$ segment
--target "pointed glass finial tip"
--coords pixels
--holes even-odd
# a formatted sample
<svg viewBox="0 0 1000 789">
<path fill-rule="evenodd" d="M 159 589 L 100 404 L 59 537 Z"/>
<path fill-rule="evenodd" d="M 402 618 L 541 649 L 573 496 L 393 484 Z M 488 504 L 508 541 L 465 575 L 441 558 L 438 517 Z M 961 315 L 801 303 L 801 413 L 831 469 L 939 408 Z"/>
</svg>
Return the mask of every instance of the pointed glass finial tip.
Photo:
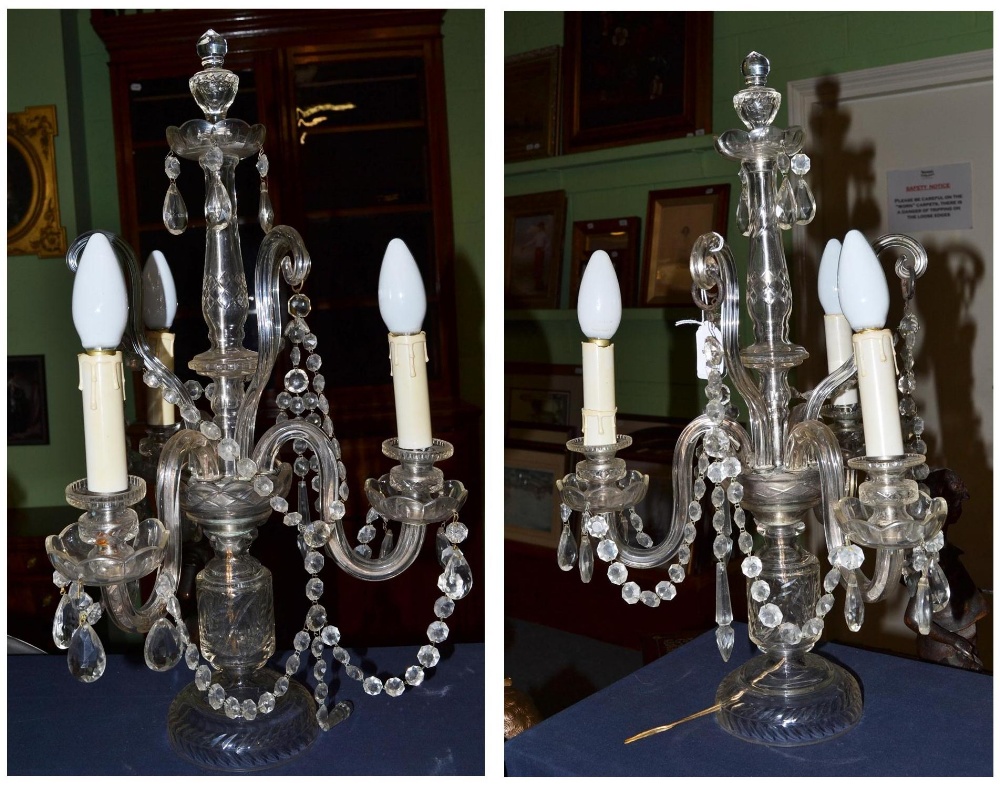
<svg viewBox="0 0 1000 789">
<path fill-rule="evenodd" d="M 769 74 L 770 66 L 768 59 L 757 51 L 753 51 L 747 55 L 742 64 L 742 73 L 747 85 L 764 85 Z"/>
<path fill-rule="evenodd" d="M 228 50 L 227 40 L 210 28 L 201 37 L 197 43 L 196 49 L 198 54 L 202 61 L 202 65 L 206 67 L 221 66 Z"/>
</svg>

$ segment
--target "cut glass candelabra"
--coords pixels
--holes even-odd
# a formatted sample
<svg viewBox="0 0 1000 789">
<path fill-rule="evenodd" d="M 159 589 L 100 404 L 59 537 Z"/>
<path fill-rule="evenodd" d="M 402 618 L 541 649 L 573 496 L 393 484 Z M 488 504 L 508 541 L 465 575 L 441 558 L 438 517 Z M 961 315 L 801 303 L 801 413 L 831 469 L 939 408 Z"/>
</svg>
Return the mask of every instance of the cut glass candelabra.
<svg viewBox="0 0 1000 789">
<path fill-rule="evenodd" d="M 343 525 L 348 491 L 339 441 L 335 438 L 317 338 L 306 323 L 312 306 L 303 288 L 312 263 L 299 234 L 290 227 L 273 225 L 263 127 L 225 116 L 238 90 L 238 76 L 223 67 L 226 40 L 210 30 L 196 44 L 204 68 L 190 79 L 191 92 L 205 117 L 166 130 L 170 148 L 165 167 L 169 182 L 162 219 L 174 235 L 185 231 L 188 211 L 176 184 L 181 158 L 199 163 L 205 174 L 206 246 L 202 304 L 211 347 L 189 365 L 211 383 L 181 382 L 151 351 L 141 327 L 142 290 L 136 258 L 124 240 L 99 230 L 77 238 L 66 261 L 75 273 L 94 234 L 106 237 L 131 292 L 126 344 L 145 371 L 144 382 L 177 407 L 183 423 L 157 431 L 143 443 L 143 456 L 158 459 L 155 471 L 157 517 L 140 521 L 132 507 L 146 495 L 143 478 L 129 475 L 127 490 L 110 493 L 91 492 L 86 478 L 67 487 L 67 501 L 85 512 L 78 521 L 46 541 L 56 584 L 63 592 L 52 631 L 58 646 L 67 650 L 71 674 L 87 683 L 100 678 L 106 655 L 92 624 L 104 613 L 124 631 L 146 633 L 144 653 L 149 668 L 165 672 L 183 661 L 195 676 L 170 706 L 168 725 L 170 742 L 181 755 L 204 766 L 233 771 L 260 769 L 299 754 L 323 731 L 347 718 L 352 705 L 334 701 L 330 676 L 340 667 L 370 695 L 398 696 L 423 682 L 426 670 L 439 663 L 438 645 L 450 635 L 446 619 L 472 586 L 472 574 L 459 546 L 469 532 L 457 517 L 467 493 L 459 481 L 446 480 L 434 464 L 451 456 L 452 445 L 436 439 L 426 448 L 402 449 L 394 438 L 384 442 L 383 453 L 400 464 L 365 486 L 371 507 L 355 541 L 349 538 Z M 364 580 L 383 581 L 405 571 L 418 555 L 427 525 L 437 522 L 442 571 L 431 600 L 434 618 L 413 664 L 390 676 L 367 674 L 354 663 L 324 605 L 320 572 L 328 558 L 347 573 Z M 304 621 L 291 646 L 294 652 L 277 671 L 266 666 L 276 651 L 272 575 L 247 549 L 275 512 L 294 530 L 308 575 Z M 261 182 L 259 221 L 265 233 L 254 275 L 259 350 L 242 347 L 249 302 L 235 214 L 234 170 L 241 160 L 256 155 Z M 181 565 L 182 517 L 200 530 L 216 553 L 197 577 L 198 633 L 187 632 L 176 594 Z M 277 423 L 256 439 L 255 423 L 260 402 L 283 346 L 291 363 L 277 398 Z M 286 317 L 279 299 L 283 280 L 291 290 Z M 310 660 L 309 687 L 293 678 Z M 281 448 L 290 447 L 295 457 L 291 464 L 278 459 Z M 144 600 L 140 580 L 154 578 Z M 87 586 L 100 589 L 99 602 L 88 595 Z"/>
<path fill-rule="evenodd" d="M 665 541 L 654 546 L 633 507 L 644 497 L 648 480 L 614 456 L 631 441 L 626 435 L 605 446 L 586 446 L 578 438 L 567 447 L 585 457 L 559 485 L 564 526 L 558 549 L 559 566 L 567 571 L 577 564 L 583 581 L 590 581 L 594 568 L 592 543 L 625 601 L 656 607 L 679 594 L 708 495 L 714 536 L 717 643 L 723 659 L 728 661 L 735 643 L 727 566 L 736 546 L 747 585 L 749 635 L 762 653 L 726 677 L 717 691 L 717 720 L 726 731 L 747 741 L 780 746 L 809 744 L 842 734 L 862 716 L 862 695 L 851 673 L 813 653 L 839 588 L 843 593 L 843 614 L 851 631 L 861 629 L 866 605 L 884 599 L 902 577 L 915 601 L 921 632 L 928 632 L 931 614 L 948 603 L 948 584 L 937 562 L 946 507 L 943 499 L 932 499 L 918 482 L 926 477 L 922 420 L 916 415 L 912 353 L 917 325 L 912 306 L 916 280 L 926 269 L 926 254 L 915 240 L 891 235 L 874 242 L 873 251 L 899 250 L 896 267 L 906 303 L 900 328 L 899 407 L 906 447 L 901 455 L 868 457 L 859 406 L 834 404 L 835 397 L 858 382 L 854 357 L 849 358 L 794 407 L 788 374 L 809 356 L 788 338 L 792 294 L 780 232 L 813 220 L 816 204 L 806 179 L 810 166 L 800 129 L 773 126 L 781 95 L 766 85 L 770 63 L 753 52 L 743 62 L 744 88 L 733 97 L 736 111 L 746 128 L 720 134 L 716 150 L 741 166 L 737 226 L 749 240 L 745 305 L 752 324 L 753 343 L 739 347 L 739 289 L 734 258 L 721 236 L 712 232 L 697 239 L 691 257 L 694 299 L 708 328 L 702 349 L 707 367 L 705 413 L 691 422 L 678 438 L 673 465 L 673 516 Z M 803 547 L 801 539 L 811 509 L 822 524 L 830 568 L 824 575 L 819 560 Z M 628 568 L 666 568 L 666 577 L 649 590 L 628 579 Z M 732 384 L 747 404 L 749 432 L 740 424 L 729 398 Z M 579 513 L 579 543 L 571 524 L 573 512 Z"/>
</svg>

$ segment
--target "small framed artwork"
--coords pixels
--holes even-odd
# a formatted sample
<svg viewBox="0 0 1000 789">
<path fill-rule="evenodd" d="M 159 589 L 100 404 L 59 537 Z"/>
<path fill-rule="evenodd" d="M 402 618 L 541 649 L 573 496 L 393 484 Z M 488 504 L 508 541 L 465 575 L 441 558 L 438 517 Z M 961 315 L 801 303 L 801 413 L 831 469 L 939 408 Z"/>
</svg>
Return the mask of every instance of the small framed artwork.
<svg viewBox="0 0 1000 789">
<path fill-rule="evenodd" d="M 62 257 L 67 249 L 66 232 L 61 222 L 56 170 L 54 139 L 57 133 L 55 104 L 28 108 L 21 112 L 8 113 L 8 146 L 7 150 L 8 188 L 8 256 L 31 255 L 41 258 Z"/>
<path fill-rule="evenodd" d="M 7 391 L 8 417 L 7 421 L 8 445 L 44 445 L 49 443 L 49 428 L 48 423 L 44 356 L 40 355 L 7 356 Z"/>
<path fill-rule="evenodd" d="M 708 186 L 651 191 L 648 198 L 645 245 L 641 279 L 639 306 L 646 307 L 675 306 L 692 306 L 690 263 L 690 256 L 694 243 L 700 235 L 713 231 L 724 234 L 726 229 L 730 187 L 727 183 Z"/>
<path fill-rule="evenodd" d="M 559 304 L 559 292 L 565 224 L 566 200 L 565 191 L 559 191 L 505 197 L 505 296 L 507 309 L 528 308 L 557 308 Z"/>
<path fill-rule="evenodd" d="M 556 547 L 560 534 L 559 499 L 555 483 L 565 474 L 566 466 L 565 453 L 560 452 L 508 447 L 505 451 L 504 470 L 504 538 L 533 544 Z"/>
<path fill-rule="evenodd" d="M 505 61 L 504 86 L 504 123 L 505 161 L 517 161 L 558 155 L 559 136 L 560 46 L 554 46 L 507 57 Z"/>
<path fill-rule="evenodd" d="M 563 151 L 567 153 L 689 135 L 705 134 L 711 131 L 712 12 L 605 11 L 601 12 L 565 12 L 564 23 Z"/>
<path fill-rule="evenodd" d="M 572 251 L 570 279 L 570 306 L 575 308 L 583 272 L 593 252 L 603 250 L 608 254 L 618 277 L 623 308 L 635 306 L 638 287 L 637 272 L 639 225 L 640 221 L 638 217 L 580 221 L 573 223 Z"/>
<path fill-rule="evenodd" d="M 562 449 L 570 438 L 580 430 L 582 399 L 582 368 L 578 365 L 555 365 L 543 363 L 509 362 L 505 364 L 505 439 L 510 440 L 525 440 L 555 445 Z"/>
</svg>

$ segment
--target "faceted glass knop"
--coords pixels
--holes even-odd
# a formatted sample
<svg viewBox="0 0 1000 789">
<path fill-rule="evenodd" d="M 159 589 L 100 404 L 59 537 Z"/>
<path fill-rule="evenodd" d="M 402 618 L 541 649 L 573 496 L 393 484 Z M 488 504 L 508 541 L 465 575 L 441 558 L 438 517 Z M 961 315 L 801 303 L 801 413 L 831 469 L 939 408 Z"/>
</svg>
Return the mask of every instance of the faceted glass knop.
<svg viewBox="0 0 1000 789">
<path fill-rule="evenodd" d="M 372 525 L 367 524 L 359 530 L 357 537 L 359 543 L 367 544 L 372 541 L 376 535 L 376 530 Z"/>
<path fill-rule="evenodd" d="M 825 592 L 832 593 L 836 588 L 840 582 L 841 578 L 841 574 L 839 568 L 834 567 L 824 576 L 823 587 Z"/>
<path fill-rule="evenodd" d="M 417 656 L 419 664 L 426 668 L 431 668 L 437 665 L 440 659 L 440 653 L 438 649 L 431 645 L 424 645 L 418 651 Z"/>
<path fill-rule="evenodd" d="M 211 668 L 207 665 L 203 664 L 198 667 L 195 672 L 195 683 L 197 688 L 202 691 L 207 691 L 211 683 Z"/>
<path fill-rule="evenodd" d="M 738 546 L 741 552 L 745 554 L 750 554 L 753 549 L 753 538 L 751 534 L 745 531 L 744 531 L 739 534 L 738 541 Z"/>
<path fill-rule="evenodd" d="M 772 603 L 766 603 L 758 610 L 758 620 L 766 627 L 771 628 L 776 627 L 781 624 L 783 618 L 783 614 L 778 606 Z"/>
<path fill-rule="evenodd" d="M 635 536 L 635 541 L 640 547 L 648 549 L 653 546 L 653 539 L 646 532 L 638 532 Z"/>
<path fill-rule="evenodd" d="M 752 583 L 750 589 L 751 597 L 758 602 L 763 602 L 767 600 L 770 595 L 770 587 L 768 583 L 762 579 L 758 579 Z"/>
<path fill-rule="evenodd" d="M 314 577 L 309 579 L 306 586 L 306 595 L 309 600 L 316 601 L 321 598 L 324 590 L 324 584 L 322 580 L 317 577 Z"/>
<path fill-rule="evenodd" d="M 468 535 L 468 529 L 465 524 L 458 522 L 453 522 L 446 527 L 446 535 L 451 542 L 456 544 L 464 541 Z"/>
<path fill-rule="evenodd" d="M 405 689 L 405 684 L 399 677 L 392 677 L 384 682 L 384 689 L 387 694 L 392 697 L 397 697 L 403 693 Z"/>
<path fill-rule="evenodd" d="M 301 368 L 293 368 L 285 375 L 284 382 L 285 388 L 290 392 L 298 394 L 306 390 L 308 386 L 308 376 Z"/>
<path fill-rule="evenodd" d="M 598 515 L 590 518 L 585 522 L 586 529 L 590 535 L 596 538 L 602 538 L 608 533 L 608 522 L 604 515 Z"/>
<path fill-rule="evenodd" d="M 218 440 L 222 435 L 222 431 L 218 424 L 214 422 L 206 420 L 200 424 L 200 432 L 207 438 L 211 440 Z"/>
<path fill-rule="evenodd" d="M 640 595 L 640 601 L 649 607 L 654 608 L 660 606 L 661 600 L 653 591 L 647 590 L 643 590 Z"/>
<path fill-rule="evenodd" d="M 260 714 L 268 714 L 273 711 L 276 705 L 276 701 L 275 697 L 272 693 L 265 691 L 260 697 L 257 703 L 257 709 Z"/>
<path fill-rule="evenodd" d="M 668 574 L 671 580 L 675 583 L 682 583 L 686 576 L 686 572 L 684 567 L 678 563 L 673 563 L 668 569 Z"/>
<path fill-rule="evenodd" d="M 607 574 L 612 583 L 619 585 L 623 584 L 627 580 L 628 572 L 626 566 L 622 563 L 617 561 L 608 566 Z"/>
<path fill-rule="evenodd" d="M 383 689 L 383 683 L 378 677 L 370 676 L 363 681 L 363 688 L 366 694 L 375 696 L 381 693 Z"/>
<path fill-rule="evenodd" d="M 802 640 L 802 630 L 795 624 L 786 622 L 781 624 L 778 629 L 778 638 L 784 643 L 791 645 L 796 645 Z"/>
<path fill-rule="evenodd" d="M 176 627 L 165 618 L 161 617 L 154 624 L 146 636 L 144 648 L 144 656 L 147 667 L 155 671 L 166 671 L 172 669 L 180 661 L 183 651 L 181 638 Z"/>
<path fill-rule="evenodd" d="M 818 617 L 823 617 L 832 609 L 834 602 L 834 596 L 830 592 L 820 597 L 816 605 L 816 613 Z"/>
<path fill-rule="evenodd" d="M 641 594 L 641 590 L 637 583 L 630 581 L 622 585 L 622 596 L 626 603 L 633 604 L 637 603 L 639 601 Z"/>
<path fill-rule="evenodd" d="M 208 700 L 211 707 L 216 710 L 220 709 L 225 701 L 225 690 L 220 684 L 216 683 L 211 685 L 208 691 Z"/>
<path fill-rule="evenodd" d="M 674 584 L 668 581 L 660 581 L 655 588 L 655 592 L 661 599 L 669 601 L 675 597 L 677 592 Z"/>
<path fill-rule="evenodd" d="M 217 446 L 217 453 L 222 460 L 232 461 L 236 460 L 240 454 L 240 448 L 238 442 L 231 438 L 226 438 L 219 442 Z"/>
<path fill-rule="evenodd" d="M 311 311 L 311 302 L 309 298 L 306 294 L 298 293 L 294 293 L 288 300 L 287 306 L 289 314 L 295 317 L 307 317 Z"/>
<path fill-rule="evenodd" d="M 428 627 L 427 632 L 428 639 L 433 643 L 440 643 L 447 639 L 449 632 L 449 627 L 444 621 L 435 621 Z"/>
<path fill-rule="evenodd" d="M 418 686 L 424 681 L 424 670 L 419 666 L 411 666 L 406 669 L 404 676 L 406 683 L 412 686 Z"/>
<path fill-rule="evenodd" d="M 741 565 L 741 569 L 744 575 L 749 578 L 756 578 L 762 570 L 762 563 L 760 559 L 755 556 L 748 556 L 743 561 Z"/>
<path fill-rule="evenodd" d="M 321 605 L 316 604 L 310 607 L 306 617 L 306 626 L 312 631 L 319 631 L 327 624 L 327 613 L 325 608 Z"/>
<path fill-rule="evenodd" d="M 602 561 L 609 562 L 613 561 L 618 556 L 618 550 L 617 545 L 612 539 L 602 539 L 598 545 L 597 550 L 597 555 Z"/>
<path fill-rule="evenodd" d="M 446 596 L 442 596 L 435 601 L 434 608 L 434 615 L 440 618 L 447 618 L 454 612 L 455 604 L 453 600 Z"/>
<path fill-rule="evenodd" d="M 237 476 L 242 479 L 252 479 L 257 472 L 258 468 L 256 462 L 251 458 L 239 458 L 236 463 L 236 468 Z M 267 495 L 273 487 L 273 483 L 265 493 L 262 489 L 266 487 L 262 482 L 254 481 L 254 487 L 259 495 Z M 267 479 L 265 476 L 260 479 Z"/>
</svg>

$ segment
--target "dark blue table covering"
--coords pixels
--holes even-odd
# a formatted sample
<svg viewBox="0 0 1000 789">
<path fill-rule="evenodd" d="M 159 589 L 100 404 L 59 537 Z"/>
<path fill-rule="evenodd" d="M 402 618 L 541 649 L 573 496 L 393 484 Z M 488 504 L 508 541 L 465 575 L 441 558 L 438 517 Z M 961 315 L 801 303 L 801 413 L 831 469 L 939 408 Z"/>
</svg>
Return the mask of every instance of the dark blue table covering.
<svg viewBox="0 0 1000 789">
<path fill-rule="evenodd" d="M 168 742 L 166 719 L 171 700 L 194 676 L 183 664 L 163 675 L 150 671 L 138 657 L 109 654 L 105 675 L 90 686 L 70 677 L 64 655 L 7 657 L 7 775 L 180 775 L 201 774 L 198 768 L 175 754 Z M 399 698 L 366 696 L 359 682 L 347 678 L 341 669 L 331 681 L 331 698 L 354 701 L 354 712 L 348 720 L 321 734 L 311 748 L 294 760 L 254 775 L 484 775 L 484 653 L 483 644 L 458 644 L 442 650 L 442 659 L 418 688 L 408 687 Z M 379 676 L 398 675 L 415 662 L 417 646 L 369 649 L 352 661 L 370 670 L 373 664 Z"/>
<path fill-rule="evenodd" d="M 631 775 L 662 776 L 987 776 L 993 774 L 993 682 L 990 676 L 834 644 L 821 644 L 817 652 L 848 668 L 859 681 L 864 699 L 864 718 L 852 730 L 834 739 L 810 746 L 786 748 L 750 744 L 724 733 L 712 714 L 683 724 L 672 730 L 624 746 L 623 740 L 642 731 L 680 719 L 714 704 L 716 688 L 724 676 L 757 653 L 747 636 L 746 625 L 736 625 L 736 643 L 730 663 L 722 663 L 712 631 L 530 729 L 505 744 L 505 769 L 509 776 L 588 776 Z"/>
</svg>

